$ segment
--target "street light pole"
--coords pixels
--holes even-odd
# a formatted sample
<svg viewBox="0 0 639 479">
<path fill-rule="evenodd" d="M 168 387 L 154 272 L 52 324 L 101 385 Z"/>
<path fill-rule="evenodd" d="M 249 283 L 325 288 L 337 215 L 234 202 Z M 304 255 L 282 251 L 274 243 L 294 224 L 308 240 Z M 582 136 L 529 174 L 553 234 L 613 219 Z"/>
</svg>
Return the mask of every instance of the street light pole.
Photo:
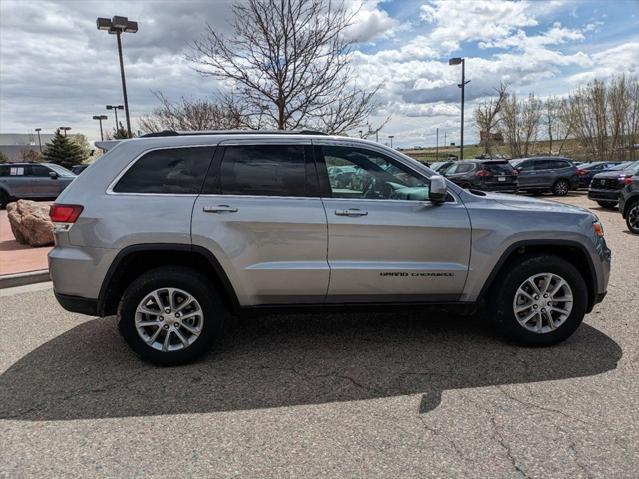
<svg viewBox="0 0 639 479">
<path fill-rule="evenodd" d="M 117 36 L 117 40 L 119 56 L 123 93 L 127 127 L 128 135 L 130 139 L 132 136 L 129 110 L 125 76 L 123 61 L 122 49 L 121 36 L 121 32 L 119 29 L 116 34 Z M 462 90 L 462 115 L 463 113 L 463 88 Z M 462 136 L 463 134 L 463 124 L 462 126 Z M 463 145 L 463 139 L 462 142 Z"/>
<path fill-rule="evenodd" d="M 68 131 L 72 128 L 70 127 L 60 127 L 59 129 L 63 131 L 64 131 L 64 135 L 66 138 L 67 134 L 67 130 Z"/>
<path fill-rule="evenodd" d="M 104 141 L 104 139 L 102 123 L 103 120 L 107 120 L 109 118 L 105 115 L 97 115 L 93 116 L 94 121 L 95 120 L 99 120 L 101 137 L 101 140 Z"/>
<path fill-rule="evenodd" d="M 461 64 L 462 70 L 462 82 L 458 86 L 461 90 L 461 124 L 460 147 L 460 160 L 463 160 L 464 136 L 464 105 L 465 85 L 471 81 L 465 81 L 465 59 L 457 57 L 458 58 L 451 58 L 449 61 L 449 65 L 456 65 Z"/>
<path fill-rule="evenodd" d="M 389 135 L 388 137 L 390 140 L 390 147 L 393 148 L 393 141 L 394 135 Z"/>
<path fill-rule="evenodd" d="M 37 133 L 38 137 L 39 147 L 40 153 L 42 153 L 42 148 L 41 137 L 40 133 L 42 129 L 43 128 L 35 128 L 35 130 Z"/>
<path fill-rule="evenodd" d="M 96 22 L 98 30 L 106 30 L 110 34 L 115 34 L 117 38 L 118 49 L 122 83 L 124 102 L 124 106 L 126 117 L 128 137 L 132 137 L 128 99 L 125 76 L 123 60 L 121 36 L 122 33 L 136 33 L 138 30 L 138 23 L 133 21 L 129 21 L 127 17 L 115 16 L 111 19 L 105 18 L 98 18 Z M 120 127 L 116 126 L 116 130 Z"/>
<path fill-rule="evenodd" d="M 121 105 L 106 105 L 106 109 L 109 110 L 113 110 L 115 115 L 115 124 L 116 122 L 115 131 L 117 132 L 119 129 L 118 115 L 117 111 L 119 110 L 123 110 L 125 106 Z"/>
<path fill-rule="evenodd" d="M 439 141 L 438 143 L 439 135 L 439 130 L 440 129 L 436 128 L 436 161 L 438 161 L 438 155 Z"/>
</svg>

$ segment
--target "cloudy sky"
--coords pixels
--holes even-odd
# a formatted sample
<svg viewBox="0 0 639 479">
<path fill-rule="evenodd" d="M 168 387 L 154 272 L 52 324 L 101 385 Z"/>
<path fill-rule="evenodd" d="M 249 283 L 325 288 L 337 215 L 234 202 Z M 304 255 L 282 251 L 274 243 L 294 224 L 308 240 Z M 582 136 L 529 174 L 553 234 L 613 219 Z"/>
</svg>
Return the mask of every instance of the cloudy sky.
<svg viewBox="0 0 639 479">
<path fill-rule="evenodd" d="M 359 41 L 352 57 L 358 86 L 366 87 L 384 82 L 378 98 L 378 119 L 391 115 L 382 137 L 393 135 L 398 146 L 434 145 L 436 127 L 451 141 L 459 141 L 459 67 L 447 66 L 450 56 L 466 57 L 466 77 L 471 81 L 466 90 L 467 143 L 476 140 L 478 135 L 472 124 L 472 104 L 490 93 L 504 79 L 518 94 L 564 95 L 583 82 L 620 73 L 639 74 L 639 0 L 564 0 L 500 2 L 496 0 L 366 0 L 348 34 Z M 105 113 L 104 104 L 123 103 L 115 37 L 95 29 L 95 17 L 122 15 L 139 22 L 139 33 L 124 36 L 125 65 L 133 127 L 137 130 L 137 117 L 151 111 L 157 103 L 152 92 L 161 90 L 169 99 L 211 97 L 219 89 L 213 78 L 200 76 L 184 58 L 189 42 L 201 35 L 208 22 L 216 31 L 227 32 L 231 18 L 230 2 L 197 0 L 133 0 L 123 1 L 63 0 L 0 0 L 0 133 L 28 133 L 38 126 L 47 132 L 65 124 L 95 140 L 100 134 L 92 115 Z"/>
</svg>

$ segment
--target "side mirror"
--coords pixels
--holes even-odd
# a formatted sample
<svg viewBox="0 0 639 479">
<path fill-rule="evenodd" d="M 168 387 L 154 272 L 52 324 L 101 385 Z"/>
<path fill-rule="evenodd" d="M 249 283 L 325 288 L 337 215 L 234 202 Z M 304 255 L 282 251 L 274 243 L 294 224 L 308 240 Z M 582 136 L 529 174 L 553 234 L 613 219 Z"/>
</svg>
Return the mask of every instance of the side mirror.
<svg viewBox="0 0 639 479">
<path fill-rule="evenodd" d="M 55 172 L 51 171 L 50 173 L 49 171 L 49 177 L 52 179 L 58 179 L 59 175 Z"/>
<path fill-rule="evenodd" d="M 430 177 L 429 200 L 434 203 L 442 203 L 446 201 L 447 195 L 447 187 L 445 179 L 439 175 L 434 175 Z"/>
</svg>

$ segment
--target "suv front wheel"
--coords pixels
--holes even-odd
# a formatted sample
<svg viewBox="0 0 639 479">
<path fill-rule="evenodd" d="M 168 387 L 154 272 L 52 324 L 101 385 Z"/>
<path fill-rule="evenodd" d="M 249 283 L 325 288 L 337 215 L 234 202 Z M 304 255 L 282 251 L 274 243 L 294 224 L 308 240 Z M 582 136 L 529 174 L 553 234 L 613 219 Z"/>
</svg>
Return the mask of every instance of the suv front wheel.
<svg viewBox="0 0 639 479">
<path fill-rule="evenodd" d="M 507 269 L 498 279 L 489 296 L 488 309 L 491 318 L 505 335 L 522 344 L 532 346 L 548 346 L 561 342 L 570 336 L 582 322 L 587 306 L 587 291 L 585 282 L 581 274 L 573 265 L 558 257 L 550 255 L 540 255 L 527 258 Z"/>
<path fill-rule="evenodd" d="M 626 223 L 628 228 L 631 233 L 635 234 L 639 234 L 639 200 L 635 200 L 628 208 L 626 218 Z"/>
<path fill-rule="evenodd" d="M 119 328 L 122 335 L 131 348 L 144 359 L 159 365 L 178 365 L 191 362 L 208 350 L 215 339 L 220 335 L 224 313 L 223 305 L 215 293 L 214 287 L 208 279 L 195 271 L 187 268 L 177 267 L 163 267 L 146 272 L 139 277 L 126 289 L 118 309 Z"/>
</svg>

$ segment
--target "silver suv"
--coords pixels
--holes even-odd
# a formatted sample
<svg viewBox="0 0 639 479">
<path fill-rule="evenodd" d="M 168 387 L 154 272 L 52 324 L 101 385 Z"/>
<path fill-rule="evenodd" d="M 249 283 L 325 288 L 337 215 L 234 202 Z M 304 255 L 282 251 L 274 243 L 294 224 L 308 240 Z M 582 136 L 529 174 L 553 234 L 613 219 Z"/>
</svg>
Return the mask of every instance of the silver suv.
<svg viewBox="0 0 639 479">
<path fill-rule="evenodd" d="M 132 349 L 143 358 L 159 364 L 186 364 L 208 349 L 230 314 L 291 308 L 316 310 L 326 307 L 444 304 L 470 306 L 485 302 L 490 318 L 510 337 L 527 345 L 549 345 L 564 340 L 576 330 L 583 318 L 606 293 L 611 259 L 598 218 L 586 209 L 524 197 L 465 191 L 402 153 L 369 141 L 307 133 L 218 133 L 165 135 L 120 141 L 67 188 L 51 208 L 57 242 L 48 259 L 57 299 L 65 309 L 90 315 L 118 315 L 120 331 Z"/>
</svg>

